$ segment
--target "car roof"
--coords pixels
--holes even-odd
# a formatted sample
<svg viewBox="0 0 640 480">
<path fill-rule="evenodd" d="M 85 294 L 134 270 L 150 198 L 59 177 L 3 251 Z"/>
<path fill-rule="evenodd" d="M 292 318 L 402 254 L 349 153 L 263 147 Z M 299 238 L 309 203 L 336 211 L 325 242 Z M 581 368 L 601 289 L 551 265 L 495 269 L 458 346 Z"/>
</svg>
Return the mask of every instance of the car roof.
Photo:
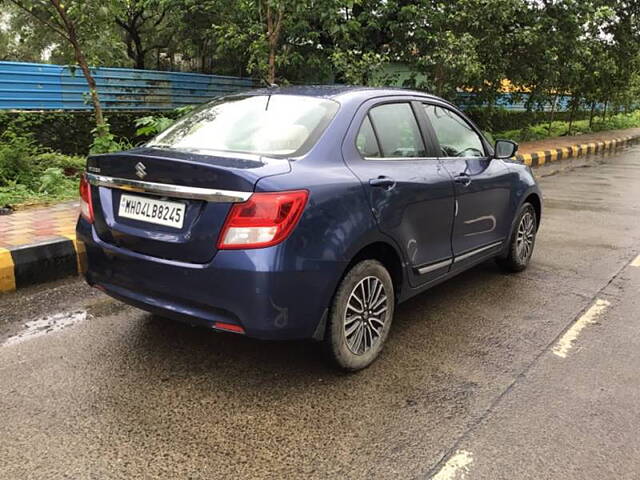
<svg viewBox="0 0 640 480">
<path fill-rule="evenodd" d="M 450 103 L 434 95 L 419 91 L 396 87 L 374 87 L 339 85 L 307 85 L 305 86 L 294 86 L 262 88 L 240 93 L 240 95 L 295 95 L 334 99 L 338 100 L 347 97 L 364 97 L 368 96 L 371 98 L 382 96 L 402 95 L 411 96 L 419 96 L 438 100 Z"/>
</svg>

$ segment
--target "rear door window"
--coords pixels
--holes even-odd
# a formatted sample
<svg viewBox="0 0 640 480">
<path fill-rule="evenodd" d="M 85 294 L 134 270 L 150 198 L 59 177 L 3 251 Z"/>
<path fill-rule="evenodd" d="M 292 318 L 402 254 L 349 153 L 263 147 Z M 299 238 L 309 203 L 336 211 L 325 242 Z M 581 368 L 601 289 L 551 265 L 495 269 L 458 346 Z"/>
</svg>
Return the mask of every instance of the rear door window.
<svg viewBox="0 0 640 480">
<path fill-rule="evenodd" d="M 413 111 L 409 103 L 389 103 L 372 108 L 369 113 L 369 118 L 378 140 L 381 151 L 381 156 L 385 158 L 410 158 L 426 156 L 424 143 Z"/>
</svg>

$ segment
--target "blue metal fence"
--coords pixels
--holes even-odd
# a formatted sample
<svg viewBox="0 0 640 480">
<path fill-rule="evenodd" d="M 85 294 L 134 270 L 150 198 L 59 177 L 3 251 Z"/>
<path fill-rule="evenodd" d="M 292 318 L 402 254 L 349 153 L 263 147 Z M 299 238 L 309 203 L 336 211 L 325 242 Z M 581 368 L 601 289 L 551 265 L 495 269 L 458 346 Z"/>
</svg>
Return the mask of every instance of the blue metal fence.
<svg viewBox="0 0 640 480">
<path fill-rule="evenodd" d="M 182 106 L 201 103 L 218 96 L 249 89 L 254 86 L 252 79 L 247 78 L 189 73 L 99 67 L 92 70 L 104 110 L 167 110 Z M 57 65 L 0 61 L 0 110 L 91 110 L 86 81 L 79 68 Z M 504 93 L 498 97 L 496 105 L 509 110 L 524 111 L 527 94 L 519 95 Z M 456 103 L 463 108 L 474 106 L 473 93 L 460 93 Z M 567 110 L 571 96 L 558 97 L 555 109 L 559 111 Z M 537 107 L 548 112 L 551 108 L 551 103 Z"/>
<path fill-rule="evenodd" d="M 503 93 L 497 96 L 495 103 L 495 107 L 513 111 L 524 111 L 528 108 L 526 104 L 530 94 L 525 93 L 519 94 Z M 474 93 L 459 93 L 455 103 L 461 108 L 466 109 L 481 106 L 488 106 L 485 104 L 479 105 L 474 101 Z M 572 96 L 568 95 L 565 95 L 556 97 L 554 110 L 560 112 L 569 110 Z M 550 100 L 540 105 L 536 104 L 533 110 L 548 112 L 552 110 L 552 104 Z"/>
<path fill-rule="evenodd" d="M 218 96 L 252 88 L 253 81 L 247 78 L 187 73 L 98 67 L 92 69 L 104 110 L 167 110 L 182 106 L 201 103 Z M 0 110 L 14 109 L 19 110 L 87 110 L 92 108 L 88 98 L 88 87 L 80 68 L 45 64 L 10 62 L 0 62 Z"/>
</svg>

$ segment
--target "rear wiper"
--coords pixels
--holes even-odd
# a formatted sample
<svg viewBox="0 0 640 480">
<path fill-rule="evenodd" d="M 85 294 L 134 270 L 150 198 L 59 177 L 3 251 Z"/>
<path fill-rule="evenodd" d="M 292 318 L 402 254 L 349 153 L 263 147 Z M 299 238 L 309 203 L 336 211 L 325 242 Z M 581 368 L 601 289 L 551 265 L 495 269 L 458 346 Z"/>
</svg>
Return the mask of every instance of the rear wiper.
<svg viewBox="0 0 640 480">
<path fill-rule="evenodd" d="M 147 146 L 150 148 L 155 148 L 164 149 L 175 150 L 177 149 L 173 146 L 168 144 L 152 144 Z"/>
<path fill-rule="evenodd" d="M 150 148 L 154 148 L 171 150 L 185 152 L 191 152 L 189 153 L 196 152 L 202 150 L 202 148 L 188 147 L 177 147 L 167 144 L 152 144 L 154 145 L 149 145 Z"/>
</svg>

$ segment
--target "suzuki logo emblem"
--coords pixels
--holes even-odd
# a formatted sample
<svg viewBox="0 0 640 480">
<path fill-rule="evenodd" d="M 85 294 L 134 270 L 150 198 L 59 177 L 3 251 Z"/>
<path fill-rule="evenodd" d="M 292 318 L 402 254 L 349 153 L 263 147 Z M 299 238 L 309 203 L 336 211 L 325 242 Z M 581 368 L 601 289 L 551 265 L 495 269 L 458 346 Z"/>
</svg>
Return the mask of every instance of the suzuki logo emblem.
<svg viewBox="0 0 640 480">
<path fill-rule="evenodd" d="M 136 175 L 141 179 L 143 179 L 147 174 L 146 170 L 146 166 L 141 162 L 139 162 L 135 165 Z"/>
</svg>

